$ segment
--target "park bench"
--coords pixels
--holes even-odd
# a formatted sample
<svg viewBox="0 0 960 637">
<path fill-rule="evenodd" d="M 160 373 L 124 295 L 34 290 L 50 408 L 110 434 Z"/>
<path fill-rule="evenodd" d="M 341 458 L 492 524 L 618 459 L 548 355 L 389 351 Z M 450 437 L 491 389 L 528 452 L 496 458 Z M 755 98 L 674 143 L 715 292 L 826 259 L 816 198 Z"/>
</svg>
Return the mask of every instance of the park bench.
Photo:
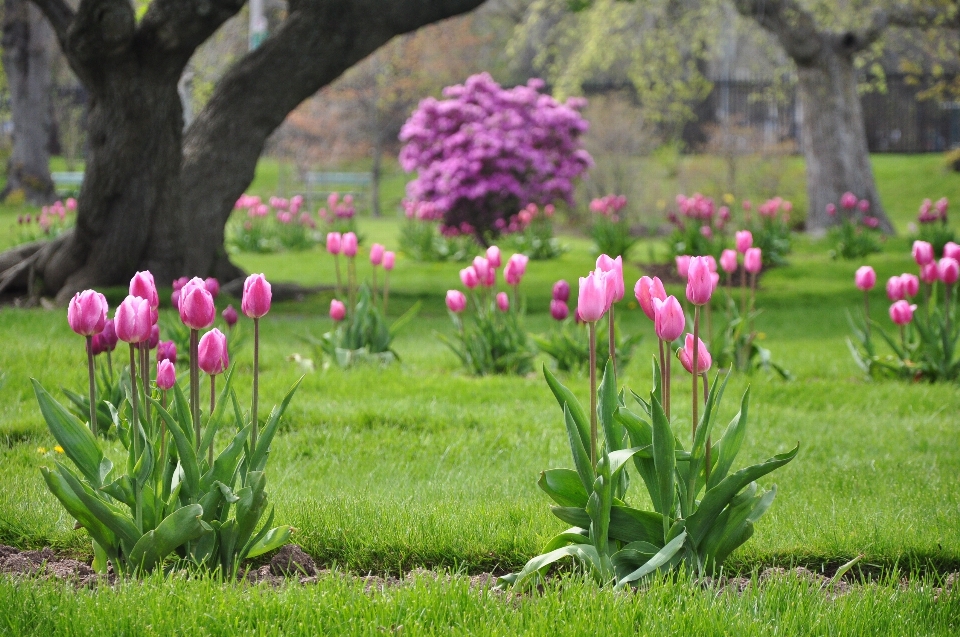
<svg viewBox="0 0 960 637">
<path fill-rule="evenodd" d="M 370 173 L 346 172 L 307 172 L 304 179 L 305 190 L 304 194 L 308 207 L 312 209 L 318 206 L 325 206 L 327 197 L 334 192 L 338 193 L 341 197 L 347 194 L 353 195 L 355 207 L 359 210 L 365 206 L 372 183 L 372 177 Z"/>
<path fill-rule="evenodd" d="M 83 181 L 84 172 L 52 172 L 51 175 L 55 190 L 58 195 L 65 196 L 73 195 L 74 196 L 78 194 Z"/>
</svg>

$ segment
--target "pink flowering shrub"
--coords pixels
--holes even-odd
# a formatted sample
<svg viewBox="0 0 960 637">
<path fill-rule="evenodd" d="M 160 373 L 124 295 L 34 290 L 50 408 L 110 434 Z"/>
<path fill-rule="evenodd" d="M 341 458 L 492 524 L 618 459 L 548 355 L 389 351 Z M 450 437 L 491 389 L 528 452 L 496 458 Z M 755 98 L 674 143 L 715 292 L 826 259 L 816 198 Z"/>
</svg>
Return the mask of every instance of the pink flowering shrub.
<svg viewBox="0 0 960 637">
<path fill-rule="evenodd" d="M 592 165 L 591 156 L 582 148 L 581 137 L 589 125 L 579 112 L 587 102 L 575 97 L 562 104 L 540 91 L 544 85 L 543 80 L 531 79 L 527 84 L 506 89 L 497 84 L 488 73 L 468 77 L 465 83 L 444 88 L 444 99 L 425 98 L 401 129 L 400 139 L 404 144 L 399 157 L 403 170 L 419 173 L 407 186 L 407 214 L 418 219 L 440 221 L 444 232 L 472 234 L 485 244 L 507 230 L 512 217 L 530 203 L 542 206 L 558 201 L 572 202 L 574 181 Z"/>
</svg>

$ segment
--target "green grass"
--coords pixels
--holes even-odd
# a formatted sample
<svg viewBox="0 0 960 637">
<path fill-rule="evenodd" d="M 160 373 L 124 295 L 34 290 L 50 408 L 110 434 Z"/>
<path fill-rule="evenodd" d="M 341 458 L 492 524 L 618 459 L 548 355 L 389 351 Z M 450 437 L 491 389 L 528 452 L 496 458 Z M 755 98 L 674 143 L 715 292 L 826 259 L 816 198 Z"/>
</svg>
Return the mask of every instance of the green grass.
<svg viewBox="0 0 960 637">
<path fill-rule="evenodd" d="M 571 465 L 559 409 L 541 377 L 470 378 L 435 336 L 453 332 L 442 301 L 444 290 L 458 285 L 457 264 L 417 264 L 401 257 L 392 276 L 391 315 L 397 316 L 419 299 L 425 302 L 420 316 L 396 341 L 403 364 L 385 369 L 323 369 L 307 374 L 273 449 L 267 486 L 277 507 L 277 521 L 297 527 L 295 540 L 324 565 L 360 572 L 402 572 L 420 566 L 473 572 L 516 569 L 564 525 L 550 514 L 548 500 L 535 485 L 540 469 Z M 847 352 L 845 312 L 860 302 L 851 282 L 858 262 L 830 262 L 826 244 L 799 238 L 790 266 L 764 274 L 759 299 L 764 343 L 797 378 L 788 384 L 762 375 L 732 378 L 722 414 L 724 422 L 734 415 L 740 392 L 752 385 L 751 422 L 740 462 L 748 464 L 801 443 L 798 459 L 762 482 L 778 484 L 778 498 L 753 537 L 729 562 L 731 569 L 748 572 L 768 564 L 833 564 L 863 553 L 868 566 L 928 573 L 960 569 L 960 451 L 957 446 L 960 387 L 864 380 Z M 773 584 L 737 597 L 665 582 L 638 596 L 612 596 L 572 582 L 517 603 L 469 592 L 465 579 L 398 589 L 381 596 L 366 596 L 355 584 L 332 578 L 308 589 L 256 590 L 178 579 L 104 591 L 78 591 L 55 584 L 0 582 L 0 632 L 127 633 L 216 632 L 370 632 L 402 624 L 414 632 L 581 633 L 594 628 L 601 612 L 608 632 L 689 632 L 704 634 L 828 633 L 948 634 L 956 628 L 957 595 L 934 604 L 927 582 L 901 592 L 893 581 L 869 585 L 833 601 L 797 582 Z M 48 389 L 84 387 L 85 361 L 80 338 L 68 331 L 63 311 L 0 309 L 0 371 L 8 375 L 0 397 L 0 542 L 25 547 L 51 545 L 86 557 L 90 544 L 44 487 L 37 467 L 51 464 L 55 454 L 36 451 L 54 444 L 41 419 L 27 379 L 35 375 Z M 316 356 L 300 337 L 328 330 L 329 295 L 317 295 L 299 303 L 279 303 L 263 321 L 262 404 L 276 403 L 303 371 L 289 355 Z M 572 250 L 556 262 L 531 262 L 522 289 L 528 301 L 530 331 L 548 330 L 550 287 L 558 277 L 573 282 L 593 265 L 588 241 L 565 237 Z M 300 254 L 244 255 L 238 261 L 249 271 L 264 271 L 270 279 L 329 284 L 333 279 L 333 261 L 317 249 Z M 623 330 L 643 332 L 645 339 L 621 383 L 642 393 L 650 387 L 649 361 L 656 344 L 651 325 L 633 303 L 617 312 Z M 901 237 L 869 260 L 881 279 L 915 269 Z M 680 371 L 674 384 L 677 433 L 686 440 L 690 392 Z M 371 241 L 396 245 L 397 222 L 360 220 Z M 239 369 L 241 400 L 248 401 L 252 354 L 250 345 L 232 355 Z M 881 285 L 871 299 L 876 321 L 887 322 Z M 569 375 L 563 379 L 586 402 L 586 378 Z M 631 284 L 641 272 L 630 264 L 625 276 Z M 660 249 L 659 244 L 643 244 L 636 255 Z M 368 266 L 361 260 L 360 277 L 368 277 Z"/>
</svg>

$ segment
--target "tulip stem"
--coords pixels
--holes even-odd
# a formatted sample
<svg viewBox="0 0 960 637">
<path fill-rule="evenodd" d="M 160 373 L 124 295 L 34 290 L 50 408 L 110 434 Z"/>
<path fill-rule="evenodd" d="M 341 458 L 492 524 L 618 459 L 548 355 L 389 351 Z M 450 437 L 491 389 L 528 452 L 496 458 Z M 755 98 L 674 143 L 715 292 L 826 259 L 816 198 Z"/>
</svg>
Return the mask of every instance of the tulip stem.
<svg viewBox="0 0 960 637">
<path fill-rule="evenodd" d="M 112 353 L 109 349 L 107 352 L 108 370 L 111 380 L 113 379 L 112 355 Z"/>
<path fill-rule="evenodd" d="M 96 403 L 96 383 L 94 362 L 94 358 L 92 350 L 92 336 L 86 336 L 86 346 L 88 357 L 89 395 L 90 419 L 90 424 L 91 432 L 95 438 L 98 434 L 98 427 Z"/>
<path fill-rule="evenodd" d="M 337 286 L 337 295 L 342 297 L 342 287 L 341 272 L 339 262 L 339 254 L 334 254 L 336 276 Z"/>
<path fill-rule="evenodd" d="M 387 314 L 388 301 L 389 297 L 389 270 L 385 270 L 384 279 L 384 287 L 382 303 L 383 316 L 386 318 Z"/>
<path fill-rule="evenodd" d="M 520 309 L 519 300 L 519 283 L 513 286 L 513 297 L 514 308 L 517 313 Z"/>
<path fill-rule="evenodd" d="M 210 376 L 210 415 L 211 421 L 216 405 L 216 375 L 212 374 Z M 208 450 L 208 468 L 213 468 L 213 441 L 211 440 Z"/>
<path fill-rule="evenodd" d="M 752 336 L 754 329 L 754 319 L 753 315 L 755 311 L 756 281 L 756 273 L 751 273 L 750 282 L 750 305 L 749 310 L 750 314 L 749 327 L 749 331 Z"/>
<path fill-rule="evenodd" d="M 251 418 L 252 429 L 251 432 L 251 451 L 255 450 L 258 430 L 258 400 L 259 378 L 259 318 L 254 318 L 254 361 L 253 388 Z"/>
<path fill-rule="evenodd" d="M 905 330 L 905 326 L 902 324 L 900 324 L 899 327 L 901 342 L 902 348 L 906 355 L 906 351 Z"/>
<path fill-rule="evenodd" d="M 377 287 L 377 269 L 376 265 L 373 265 L 372 270 L 372 304 L 375 308 L 376 305 Z"/>
<path fill-rule="evenodd" d="M 164 418 L 160 418 L 160 435 L 161 451 L 160 455 L 163 462 L 162 466 L 165 466 L 166 458 L 166 442 L 165 438 L 166 434 L 166 426 Z M 165 411 L 167 408 L 167 390 L 161 390 L 161 401 L 162 407 Z"/>
<path fill-rule="evenodd" d="M 870 340 L 870 328 L 869 305 L 869 292 L 866 290 L 864 290 L 864 314 L 865 334 L 868 344 Z"/>
<path fill-rule="evenodd" d="M 597 401 L 596 392 L 597 388 L 596 359 L 596 321 L 589 322 L 589 354 L 590 376 L 590 400 L 591 408 L 590 412 L 591 424 L 591 436 L 590 445 L 591 463 L 593 467 L 596 467 L 597 444 Z"/>
<path fill-rule="evenodd" d="M 615 322 L 614 315 L 614 305 L 611 303 L 608 315 L 608 350 L 614 374 L 616 375 L 617 371 L 616 356 Z"/>
<path fill-rule="evenodd" d="M 348 257 L 348 295 L 349 302 L 350 306 L 349 310 L 351 315 L 355 312 L 356 299 L 355 298 L 355 280 L 356 276 L 355 263 L 355 259 L 352 257 Z"/>
<path fill-rule="evenodd" d="M 711 437 L 708 435 L 706 442 L 705 455 L 705 482 L 709 481 L 711 460 Z M 702 378 L 704 395 L 704 403 L 707 403 L 709 393 L 709 389 L 707 373 L 706 372 L 702 374 Z"/>
<path fill-rule="evenodd" d="M 665 414 L 669 423 L 671 416 L 671 406 L 672 394 L 671 381 L 672 355 L 666 355 L 666 398 L 665 396 L 666 406 Z"/>
<path fill-rule="evenodd" d="M 745 264 L 741 266 L 740 274 L 741 273 L 740 281 L 741 295 L 741 316 L 743 321 L 747 320 L 746 319 L 746 268 Z"/>
<path fill-rule="evenodd" d="M 692 363 L 693 392 L 692 407 L 692 433 L 695 438 L 698 421 L 699 406 L 698 395 L 697 373 L 699 365 L 699 331 L 700 309 L 700 305 L 695 305 L 694 314 L 693 348 Z"/>
<path fill-rule="evenodd" d="M 140 352 L 141 382 L 144 395 L 145 421 L 145 429 L 151 430 L 151 422 L 149 404 L 147 397 L 150 395 L 148 366 L 149 364 L 149 341 L 143 341 L 138 345 Z"/>
<path fill-rule="evenodd" d="M 129 343 L 130 358 L 131 396 L 132 415 L 131 440 L 133 445 L 135 458 L 139 458 L 139 451 L 138 447 L 139 435 L 139 391 L 137 387 L 137 379 L 135 349 L 137 345 L 133 343 Z"/>
<path fill-rule="evenodd" d="M 198 352 L 199 332 L 195 329 L 191 329 L 190 336 L 190 382 L 192 414 L 194 427 L 196 448 L 199 449 L 201 442 L 200 419 L 199 388 Z"/>
<path fill-rule="evenodd" d="M 667 393 L 666 386 L 667 382 L 666 377 L 666 373 L 665 348 L 663 339 L 658 338 L 659 350 L 659 357 L 661 381 L 661 400 L 665 408 L 666 406 L 667 398 Z"/>
</svg>

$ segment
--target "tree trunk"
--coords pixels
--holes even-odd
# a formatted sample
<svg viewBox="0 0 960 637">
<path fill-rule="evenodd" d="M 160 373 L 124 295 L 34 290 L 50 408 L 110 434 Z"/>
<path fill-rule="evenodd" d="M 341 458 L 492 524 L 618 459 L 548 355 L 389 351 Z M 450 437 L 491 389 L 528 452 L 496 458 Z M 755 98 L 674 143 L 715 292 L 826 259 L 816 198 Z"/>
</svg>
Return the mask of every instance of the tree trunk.
<svg viewBox="0 0 960 637">
<path fill-rule="evenodd" d="M 52 77 L 51 71 L 52 51 L 54 44 L 53 32 L 40 10 L 26 0 L 4 0 L 2 48 L 2 60 L 10 91 L 10 102 L 13 125 L 13 148 L 7 167 L 7 184 L 0 197 L 5 199 L 14 192 L 22 191 L 27 202 L 37 205 L 48 204 L 56 197 L 49 169 L 51 136 L 53 132 Z"/>
<path fill-rule="evenodd" d="M 802 109 L 801 137 L 806 164 L 808 201 L 807 230 L 815 233 L 822 232 L 840 219 L 826 214 L 826 206 L 831 203 L 839 207 L 840 196 L 848 191 L 870 202 L 870 214 L 880 219 L 883 231 L 893 233 L 893 228 L 883 210 L 876 187 L 869 156 L 855 68 L 852 58 L 827 49 L 817 57 L 814 64 L 798 67 L 798 86 Z"/>
</svg>

